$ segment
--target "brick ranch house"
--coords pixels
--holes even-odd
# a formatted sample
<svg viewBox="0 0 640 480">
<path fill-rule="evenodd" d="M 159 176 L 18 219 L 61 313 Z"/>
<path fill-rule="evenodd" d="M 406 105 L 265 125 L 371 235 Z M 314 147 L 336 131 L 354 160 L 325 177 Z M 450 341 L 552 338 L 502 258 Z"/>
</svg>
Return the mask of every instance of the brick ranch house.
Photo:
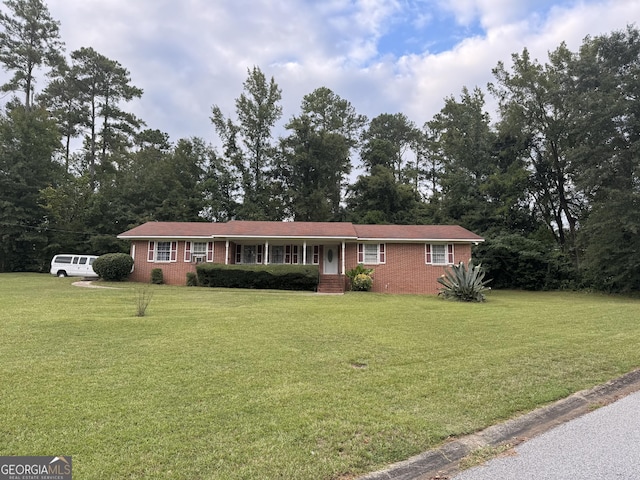
<svg viewBox="0 0 640 480">
<path fill-rule="evenodd" d="M 439 286 L 436 279 L 443 274 L 445 266 L 470 261 L 472 245 L 484 242 L 483 238 L 459 226 L 451 225 L 360 225 L 344 222 L 297 222 L 231 221 L 224 223 L 172 222 L 148 222 L 118 235 L 118 239 L 130 240 L 134 267 L 130 280 L 149 283 L 152 269 L 161 267 L 165 284 L 186 285 L 186 272 L 195 272 L 195 265 L 203 261 L 224 264 L 318 264 L 320 275 L 318 292 L 344 292 L 349 285 L 345 273 L 360 264 L 374 269 L 373 292 L 423 294 L 436 294 Z"/>
</svg>

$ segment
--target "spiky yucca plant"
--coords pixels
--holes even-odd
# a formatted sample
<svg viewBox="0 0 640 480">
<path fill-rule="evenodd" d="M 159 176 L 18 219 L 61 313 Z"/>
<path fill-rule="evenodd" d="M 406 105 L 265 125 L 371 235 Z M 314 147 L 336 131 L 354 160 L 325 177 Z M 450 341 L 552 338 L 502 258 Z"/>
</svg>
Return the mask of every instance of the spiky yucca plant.
<svg viewBox="0 0 640 480">
<path fill-rule="evenodd" d="M 448 299 L 452 299 L 469 302 L 482 302 L 486 299 L 483 292 L 491 289 L 485 285 L 491 280 L 484 281 L 485 273 L 481 268 L 481 265 L 474 266 L 470 260 L 468 266 L 461 262 L 457 265 L 452 265 L 450 269 L 446 269 L 444 274 L 437 281 L 444 286 L 439 290 L 439 294 Z"/>
</svg>

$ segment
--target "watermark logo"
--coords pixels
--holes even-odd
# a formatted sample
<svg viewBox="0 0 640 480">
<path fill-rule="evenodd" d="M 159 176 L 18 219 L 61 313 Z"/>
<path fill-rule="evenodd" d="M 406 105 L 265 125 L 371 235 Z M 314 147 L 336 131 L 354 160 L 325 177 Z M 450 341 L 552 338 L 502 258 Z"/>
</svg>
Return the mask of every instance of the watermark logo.
<svg viewBox="0 0 640 480">
<path fill-rule="evenodd" d="M 0 480 L 72 480 L 72 456 L 24 456 L 18 457 L 4 456 L 0 456 Z"/>
</svg>

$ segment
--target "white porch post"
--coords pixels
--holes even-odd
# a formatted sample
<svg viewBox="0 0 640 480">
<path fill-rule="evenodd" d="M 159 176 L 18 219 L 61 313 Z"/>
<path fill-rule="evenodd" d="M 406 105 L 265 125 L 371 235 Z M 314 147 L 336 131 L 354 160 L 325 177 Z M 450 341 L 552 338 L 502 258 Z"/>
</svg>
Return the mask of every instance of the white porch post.
<svg viewBox="0 0 640 480">
<path fill-rule="evenodd" d="M 306 239 L 303 243 L 303 260 L 302 264 L 305 265 L 307 264 L 307 260 L 306 255 L 307 246 Z"/>
<path fill-rule="evenodd" d="M 225 265 L 228 265 L 229 263 L 229 240 L 226 240 L 225 245 Z"/>
<path fill-rule="evenodd" d="M 268 260 L 269 244 L 268 240 L 266 241 L 265 242 L 265 249 L 263 253 L 263 262 L 266 266 L 268 264 Z"/>
<path fill-rule="evenodd" d="M 341 259 L 341 269 L 340 273 L 344 275 L 346 266 L 345 255 L 346 247 L 344 239 L 341 244 L 341 252 L 342 250 Z"/>
</svg>

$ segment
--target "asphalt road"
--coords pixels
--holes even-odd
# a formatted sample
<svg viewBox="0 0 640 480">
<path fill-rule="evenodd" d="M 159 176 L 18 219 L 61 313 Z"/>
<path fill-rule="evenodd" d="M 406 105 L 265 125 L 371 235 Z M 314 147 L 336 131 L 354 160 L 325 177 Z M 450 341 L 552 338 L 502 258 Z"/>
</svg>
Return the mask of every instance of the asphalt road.
<svg viewBox="0 0 640 480">
<path fill-rule="evenodd" d="M 617 401 L 552 429 L 519 445 L 514 449 L 482 465 L 449 477 L 453 480 L 589 480 L 599 479 L 640 480 L 640 392 L 636 392 Z"/>
</svg>

